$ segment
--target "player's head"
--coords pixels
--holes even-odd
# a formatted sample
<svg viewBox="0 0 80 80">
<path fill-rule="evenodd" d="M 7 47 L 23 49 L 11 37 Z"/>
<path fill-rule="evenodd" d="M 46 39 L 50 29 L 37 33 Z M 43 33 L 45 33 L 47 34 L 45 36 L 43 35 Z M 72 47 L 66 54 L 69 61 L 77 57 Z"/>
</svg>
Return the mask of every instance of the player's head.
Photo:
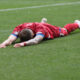
<svg viewBox="0 0 80 80">
<path fill-rule="evenodd" d="M 33 33 L 31 29 L 23 29 L 23 30 L 19 32 L 19 37 L 21 41 L 21 42 L 26 41 L 32 38 L 33 38 Z"/>
</svg>

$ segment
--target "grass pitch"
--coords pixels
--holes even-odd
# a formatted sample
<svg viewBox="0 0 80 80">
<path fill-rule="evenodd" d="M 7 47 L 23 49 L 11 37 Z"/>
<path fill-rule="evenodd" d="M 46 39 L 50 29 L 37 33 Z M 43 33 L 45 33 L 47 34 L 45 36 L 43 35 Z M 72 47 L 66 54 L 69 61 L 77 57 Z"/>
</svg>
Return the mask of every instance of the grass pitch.
<svg viewBox="0 0 80 80">
<path fill-rule="evenodd" d="M 76 31 L 71 33 L 71 35 L 65 37 L 59 38 L 55 38 L 54 40 L 50 40 L 44 41 L 40 44 L 31 46 L 28 46 L 20 48 L 13 48 L 13 45 L 9 46 L 8 47 L 4 49 L 0 49 L 0 80 L 80 80 L 80 30 L 76 30 Z M 60 3 L 58 4 L 65 3 L 80 2 L 79 0 L 39 0 L 41 1 L 37 0 L 0 0 L 0 39 L 0 43 L 4 41 L 11 33 L 15 27 L 16 26 L 22 23 L 27 22 L 40 22 L 41 18 L 45 17 L 48 19 L 48 23 L 59 26 L 63 27 L 66 24 L 72 22 L 76 19 L 80 19 L 80 4 L 61 5 L 51 6 L 37 8 L 30 8 L 13 10 L 13 9 L 18 8 L 30 7 L 35 6 L 39 6 L 44 5 L 42 6 L 54 4 Z M 7 11 L 5 10 L 8 9 L 12 9 L 11 11 Z M 4 11 L 1 11 L 1 10 L 5 9 Z"/>
</svg>

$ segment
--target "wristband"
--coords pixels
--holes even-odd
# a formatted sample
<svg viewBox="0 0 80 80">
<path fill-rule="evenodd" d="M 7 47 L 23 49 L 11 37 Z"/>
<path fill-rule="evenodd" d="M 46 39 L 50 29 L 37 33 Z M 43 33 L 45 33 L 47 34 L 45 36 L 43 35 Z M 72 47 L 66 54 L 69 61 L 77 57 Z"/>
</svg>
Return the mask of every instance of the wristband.
<svg viewBox="0 0 80 80">
<path fill-rule="evenodd" d="M 28 45 L 24 42 L 19 44 L 21 45 L 19 46 L 24 46 Z"/>
<path fill-rule="evenodd" d="M 28 44 L 24 42 L 25 43 L 23 43 L 25 47 L 26 45 Z"/>
</svg>

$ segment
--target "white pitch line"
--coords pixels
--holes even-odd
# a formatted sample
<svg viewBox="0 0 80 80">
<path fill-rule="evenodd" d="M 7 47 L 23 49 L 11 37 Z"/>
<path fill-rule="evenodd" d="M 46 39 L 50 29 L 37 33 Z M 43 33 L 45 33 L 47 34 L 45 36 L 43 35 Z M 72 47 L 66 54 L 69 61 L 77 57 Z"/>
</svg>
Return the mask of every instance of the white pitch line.
<svg viewBox="0 0 80 80">
<path fill-rule="evenodd" d="M 59 3 L 46 5 L 34 6 L 29 7 L 17 8 L 12 8 L 4 9 L 0 9 L 0 13 L 1 12 L 11 11 L 18 10 L 30 9 L 37 8 L 47 7 L 58 6 L 71 5 L 73 5 L 80 4 L 80 1 L 76 2 L 72 2 L 66 3 Z"/>
</svg>

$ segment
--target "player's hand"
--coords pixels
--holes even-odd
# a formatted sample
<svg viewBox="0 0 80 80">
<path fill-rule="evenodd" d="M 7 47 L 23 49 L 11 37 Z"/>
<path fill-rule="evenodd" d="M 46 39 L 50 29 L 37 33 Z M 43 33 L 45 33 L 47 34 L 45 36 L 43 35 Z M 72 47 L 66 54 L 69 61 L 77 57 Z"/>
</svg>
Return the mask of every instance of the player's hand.
<svg viewBox="0 0 80 80">
<path fill-rule="evenodd" d="M 18 43 L 14 45 L 14 49 L 15 48 L 23 47 L 25 45 L 22 43 Z"/>
<path fill-rule="evenodd" d="M 5 48 L 7 47 L 3 44 L 0 44 L 0 48 Z"/>
</svg>

